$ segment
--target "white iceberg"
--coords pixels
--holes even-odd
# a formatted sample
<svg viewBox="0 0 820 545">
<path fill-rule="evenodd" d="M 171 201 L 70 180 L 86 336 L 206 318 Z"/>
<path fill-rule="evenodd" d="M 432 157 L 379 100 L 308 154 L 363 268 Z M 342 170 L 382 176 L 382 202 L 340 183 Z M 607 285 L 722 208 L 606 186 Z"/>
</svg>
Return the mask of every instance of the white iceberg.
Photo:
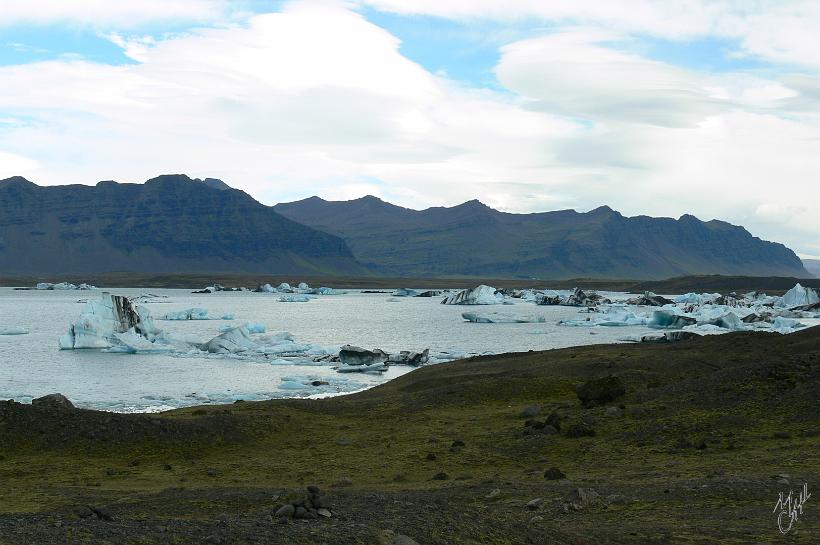
<svg viewBox="0 0 820 545">
<path fill-rule="evenodd" d="M 140 305 L 134 308 L 128 298 L 103 292 L 100 300 L 87 302 L 77 322 L 70 327 L 68 332 L 59 339 L 60 349 L 105 349 L 123 345 L 116 335 L 131 331 L 153 343 L 161 337 L 161 331 L 156 328 L 148 310 Z"/>
<path fill-rule="evenodd" d="M 474 288 L 463 290 L 453 295 L 446 297 L 441 304 L 452 305 L 491 305 L 503 303 L 504 297 L 495 288 L 485 285 L 480 285 Z"/>
<path fill-rule="evenodd" d="M 29 333 L 29 330 L 25 328 L 17 326 L 0 326 L 0 335 L 6 335 L 10 336 L 15 335 L 24 335 Z"/>
<path fill-rule="evenodd" d="M 167 313 L 159 319 L 163 320 L 172 321 L 197 320 L 234 320 L 234 315 L 230 313 L 226 313 L 218 317 L 210 315 L 208 310 L 203 308 L 191 308 L 185 310 Z"/>
<path fill-rule="evenodd" d="M 699 294 L 690 292 L 682 295 L 679 295 L 674 298 L 674 302 L 678 304 L 695 305 L 701 305 L 713 302 L 722 296 L 718 293 L 711 293 L 713 294 L 705 293 Z"/>
<path fill-rule="evenodd" d="M 796 307 L 812 305 L 820 302 L 820 297 L 815 289 L 802 286 L 798 283 L 777 300 L 776 306 L 790 309 Z"/>
<path fill-rule="evenodd" d="M 392 295 L 395 297 L 414 297 L 418 295 L 418 291 L 408 288 L 399 288 L 394 291 Z"/>
</svg>

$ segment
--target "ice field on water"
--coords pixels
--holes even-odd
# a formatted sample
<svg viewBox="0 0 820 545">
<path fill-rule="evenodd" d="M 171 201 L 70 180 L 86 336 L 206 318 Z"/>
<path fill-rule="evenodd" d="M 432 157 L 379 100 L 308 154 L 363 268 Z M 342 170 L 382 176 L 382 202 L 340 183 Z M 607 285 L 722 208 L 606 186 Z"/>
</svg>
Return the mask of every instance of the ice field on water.
<svg viewBox="0 0 820 545">
<path fill-rule="evenodd" d="M 114 353 L 95 350 L 58 350 L 58 340 L 80 316 L 86 300 L 99 299 L 103 290 L 75 291 L 19 291 L 0 287 L 0 328 L 28 330 L 28 334 L 0 335 L 0 398 L 25 402 L 48 393 L 61 392 L 78 406 L 123 412 L 164 410 L 184 406 L 286 397 L 341 394 L 372 387 L 414 369 L 408 366 L 392 366 L 384 373 L 337 373 L 334 363 L 281 359 L 269 354 L 211 354 L 195 349 L 170 353 Z M 192 295 L 191 290 L 106 288 L 112 294 L 133 297 L 149 293 L 157 295 L 141 304 L 150 310 L 157 326 L 171 337 L 205 343 L 228 328 L 248 323 L 265 325 L 268 334 L 290 332 L 297 343 L 308 344 L 333 355 L 345 343 L 389 352 L 429 350 L 434 361 L 475 354 L 541 350 L 579 345 L 617 342 L 658 331 L 645 325 L 595 326 L 596 314 L 587 328 L 585 308 L 535 305 L 531 300 L 506 298 L 504 305 L 480 306 L 441 305 L 442 297 L 395 297 L 390 294 L 365 294 L 357 291 L 312 297 L 308 302 L 283 302 L 276 293 L 228 292 Z M 162 316 L 192 308 L 204 308 L 215 318 L 234 316 L 231 320 L 162 320 Z M 536 323 L 473 323 L 461 318 L 464 312 L 508 318 L 543 319 Z M 617 307 L 613 316 L 628 314 L 651 316 L 652 307 Z M 615 300 L 627 300 L 628 294 L 601 292 L 602 296 Z M 798 320 L 807 326 L 820 324 L 816 314 Z M 562 320 L 576 326 L 558 325 Z M 328 382 L 314 387 L 313 381 Z"/>
</svg>

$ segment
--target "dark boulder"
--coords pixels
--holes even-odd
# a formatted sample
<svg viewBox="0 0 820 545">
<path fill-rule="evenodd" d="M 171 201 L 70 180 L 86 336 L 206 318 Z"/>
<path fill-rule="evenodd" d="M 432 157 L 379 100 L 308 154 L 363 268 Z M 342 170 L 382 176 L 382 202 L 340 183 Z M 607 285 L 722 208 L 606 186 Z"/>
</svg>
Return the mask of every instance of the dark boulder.
<svg viewBox="0 0 820 545">
<path fill-rule="evenodd" d="M 48 409 L 55 409 L 68 410 L 76 408 L 70 401 L 70 400 L 60 393 L 55 393 L 33 399 L 32 402 L 32 406 Z"/>
<path fill-rule="evenodd" d="M 576 388 L 576 394 L 583 404 L 588 407 L 607 403 L 613 401 L 625 395 L 626 391 L 623 382 L 619 377 L 612 376 L 590 380 Z"/>
</svg>

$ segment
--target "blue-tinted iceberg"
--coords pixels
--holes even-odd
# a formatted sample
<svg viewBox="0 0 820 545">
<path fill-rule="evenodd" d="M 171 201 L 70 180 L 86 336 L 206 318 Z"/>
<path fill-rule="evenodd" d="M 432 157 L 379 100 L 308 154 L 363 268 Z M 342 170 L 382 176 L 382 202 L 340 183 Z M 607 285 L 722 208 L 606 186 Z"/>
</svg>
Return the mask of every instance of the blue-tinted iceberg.
<svg viewBox="0 0 820 545">
<path fill-rule="evenodd" d="M 820 302 L 820 296 L 816 290 L 812 288 L 802 286 L 798 283 L 777 300 L 776 306 L 790 309 L 798 307 L 814 305 Z"/>
<path fill-rule="evenodd" d="M 71 325 L 68 332 L 59 339 L 59 348 L 64 349 L 105 349 L 123 345 L 116 335 L 131 332 L 151 342 L 162 341 L 162 333 L 155 325 L 147 308 L 140 306 L 134 307 L 127 297 L 114 295 L 104 292 L 99 300 L 87 302 L 77 322 Z"/>
</svg>

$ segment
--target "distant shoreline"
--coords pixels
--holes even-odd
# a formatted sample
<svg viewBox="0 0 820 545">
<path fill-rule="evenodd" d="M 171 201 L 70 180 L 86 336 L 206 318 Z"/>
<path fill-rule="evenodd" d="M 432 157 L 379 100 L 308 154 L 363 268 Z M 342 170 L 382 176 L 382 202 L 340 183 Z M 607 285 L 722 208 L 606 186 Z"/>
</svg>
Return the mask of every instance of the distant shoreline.
<svg viewBox="0 0 820 545">
<path fill-rule="evenodd" d="M 266 283 L 274 285 L 283 282 L 294 284 L 305 281 L 312 286 L 325 286 L 342 289 L 392 289 L 401 287 L 424 288 L 464 288 L 484 284 L 499 288 L 537 288 L 570 289 L 577 287 L 585 289 L 639 293 L 650 291 L 658 293 L 680 293 L 692 291 L 728 293 L 732 291 L 743 292 L 759 290 L 775 294 L 786 291 L 798 283 L 808 287 L 820 288 L 820 279 L 810 278 L 703 275 L 685 276 L 661 280 L 599 279 L 582 278 L 555 280 L 546 279 L 440 278 L 423 278 L 320 276 L 289 274 L 177 273 L 142 273 L 113 272 L 82 275 L 74 274 L 59 276 L 48 275 L 38 276 L 0 276 L 0 287 L 32 287 L 39 282 L 71 282 L 77 284 L 85 282 L 104 288 L 120 288 L 124 287 L 198 289 L 218 283 L 228 287 L 245 287 L 252 289 Z"/>
</svg>

